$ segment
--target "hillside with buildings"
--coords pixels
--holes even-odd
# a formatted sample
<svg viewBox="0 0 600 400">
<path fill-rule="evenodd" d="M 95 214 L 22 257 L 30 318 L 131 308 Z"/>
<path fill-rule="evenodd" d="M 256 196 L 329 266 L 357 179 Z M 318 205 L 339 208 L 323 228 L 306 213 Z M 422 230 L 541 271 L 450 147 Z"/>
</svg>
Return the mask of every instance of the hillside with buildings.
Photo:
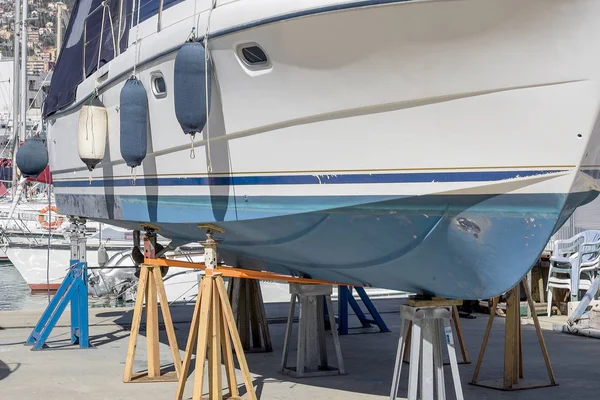
<svg viewBox="0 0 600 400">
<path fill-rule="evenodd" d="M 74 0 L 70 0 L 63 2 L 56 2 L 45 0 L 28 0 L 29 9 L 28 30 L 28 73 L 35 74 L 46 73 L 52 69 L 56 59 L 56 40 L 58 8 L 62 8 L 63 18 L 63 35 L 66 27 L 65 22 Z M 3 57 L 13 58 L 14 18 L 15 14 L 14 9 L 15 4 L 14 0 L 0 0 L 0 52 Z"/>
<path fill-rule="evenodd" d="M 63 35 L 66 30 L 66 26 L 71 8 L 75 1 L 57 2 L 45 0 L 28 0 L 28 17 L 27 24 L 28 36 L 27 40 L 28 54 L 27 72 L 28 72 L 26 92 L 32 112 L 38 112 L 42 104 L 43 96 L 41 92 L 42 83 L 49 79 L 56 60 L 57 52 L 56 47 L 58 15 L 59 6 L 61 8 Z M 4 132 L 4 128 L 10 123 L 13 104 L 13 56 L 15 21 L 15 0 L 0 0 L 0 138 Z"/>
</svg>

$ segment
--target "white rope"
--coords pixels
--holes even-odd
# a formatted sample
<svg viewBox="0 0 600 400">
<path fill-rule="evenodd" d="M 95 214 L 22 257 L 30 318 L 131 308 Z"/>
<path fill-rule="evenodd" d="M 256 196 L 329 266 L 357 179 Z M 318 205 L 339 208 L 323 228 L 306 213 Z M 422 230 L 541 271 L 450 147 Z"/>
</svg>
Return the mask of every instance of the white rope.
<svg viewBox="0 0 600 400">
<path fill-rule="evenodd" d="M 51 300 L 50 289 L 49 285 L 50 281 L 50 264 L 51 252 L 52 230 L 51 224 L 52 222 L 52 210 L 51 195 L 52 185 L 47 183 L 48 210 L 48 218 L 49 222 L 48 227 L 47 253 L 46 273 L 47 293 L 48 303 L 50 304 Z M 48 150 L 48 155 L 50 159 L 50 147 L 52 146 L 47 146 Z"/>
<path fill-rule="evenodd" d="M 210 174 L 212 171 L 212 163 L 210 142 L 209 115 L 209 107 L 210 95 L 208 67 L 210 59 L 208 44 L 209 35 L 211 18 L 213 10 L 216 8 L 216 0 L 212 0 L 212 5 L 209 11 L 204 38 L 205 56 L 205 95 L 206 117 L 206 124 L 205 128 L 206 132 L 207 152 L 208 153 L 207 158 L 208 163 L 207 170 Z"/>
<path fill-rule="evenodd" d="M 135 51 L 134 58 L 133 75 L 136 76 L 136 72 L 137 64 L 139 61 L 139 43 L 138 45 L 139 37 L 140 13 L 141 4 L 141 0 L 138 0 L 137 19 L 136 30 Z"/>
<path fill-rule="evenodd" d="M 195 154 L 194 143 L 195 133 L 192 133 L 190 136 L 191 142 L 190 159 L 195 159 Z"/>
<path fill-rule="evenodd" d="M 199 0 L 194 0 L 194 10 L 192 16 L 192 25 L 190 37 L 193 42 L 196 38 L 196 29 L 198 24 L 198 20 L 199 16 L 198 17 L 196 16 L 197 10 L 197 1 Z"/>
</svg>

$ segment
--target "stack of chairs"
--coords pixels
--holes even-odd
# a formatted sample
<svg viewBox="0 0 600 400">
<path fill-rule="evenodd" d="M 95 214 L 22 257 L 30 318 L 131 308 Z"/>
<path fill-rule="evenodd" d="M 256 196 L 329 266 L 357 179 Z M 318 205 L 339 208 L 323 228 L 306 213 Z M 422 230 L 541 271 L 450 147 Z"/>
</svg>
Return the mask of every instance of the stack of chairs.
<svg viewBox="0 0 600 400">
<path fill-rule="evenodd" d="M 592 286 L 592 282 L 597 275 L 600 268 L 600 230 L 589 230 L 578 234 L 567 240 L 558 240 L 553 243 L 553 252 L 550 261 L 550 267 L 548 276 L 547 291 L 548 306 L 547 307 L 548 316 L 551 316 L 552 307 L 553 289 L 566 289 L 570 291 L 570 301 L 575 302 L 579 301 L 579 292 L 588 290 Z"/>
</svg>

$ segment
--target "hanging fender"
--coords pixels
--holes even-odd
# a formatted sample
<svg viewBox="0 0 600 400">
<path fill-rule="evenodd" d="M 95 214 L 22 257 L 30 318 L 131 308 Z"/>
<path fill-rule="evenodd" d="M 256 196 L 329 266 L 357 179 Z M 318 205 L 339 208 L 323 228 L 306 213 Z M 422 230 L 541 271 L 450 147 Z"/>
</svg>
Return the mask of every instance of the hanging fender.
<svg viewBox="0 0 600 400">
<path fill-rule="evenodd" d="M 146 90 L 140 80 L 132 75 L 125 83 L 120 93 L 120 149 L 121 155 L 129 167 L 134 168 L 141 165 L 146 156 L 147 150 L 148 118 L 148 102 Z"/>
<path fill-rule="evenodd" d="M 204 129 L 208 119 L 207 106 L 210 108 L 211 84 L 211 65 L 210 60 L 206 60 L 206 51 L 202 43 L 195 41 L 191 41 L 183 44 L 176 56 L 174 66 L 174 104 L 176 117 L 184 133 L 194 135 Z"/>
<path fill-rule="evenodd" d="M 36 177 L 45 169 L 48 164 L 48 152 L 43 140 L 39 137 L 33 137 L 33 138 L 26 140 L 19 148 L 17 152 L 16 159 L 17 166 L 21 172 L 26 177 Z"/>
<path fill-rule="evenodd" d="M 94 97 L 92 101 L 88 104 L 83 105 L 80 112 L 78 128 L 78 151 L 80 159 L 84 162 L 91 172 L 104 157 L 106 144 L 108 133 L 108 116 L 106 108 L 98 98 Z"/>
</svg>

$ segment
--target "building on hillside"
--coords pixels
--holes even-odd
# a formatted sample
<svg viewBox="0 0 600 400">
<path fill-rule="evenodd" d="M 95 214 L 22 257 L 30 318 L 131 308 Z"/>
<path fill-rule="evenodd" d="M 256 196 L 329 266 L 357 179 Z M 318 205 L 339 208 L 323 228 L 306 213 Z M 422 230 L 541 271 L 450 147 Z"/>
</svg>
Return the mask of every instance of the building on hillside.
<svg viewBox="0 0 600 400">
<path fill-rule="evenodd" d="M 33 109 L 41 109 L 45 93 L 44 88 L 48 86 L 51 78 L 51 74 L 44 72 L 42 73 L 28 74 L 27 92 L 29 106 Z"/>
<path fill-rule="evenodd" d="M 39 28 L 38 28 L 30 26 L 27 28 L 27 32 L 28 38 L 27 36 L 28 43 L 28 47 L 33 47 L 33 45 L 38 44 L 40 40 L 39 33 Z"/>
<path fill-rule="evenodd" d="M 48 61 L 44 61 L 43 57 L 37 56 L 29 56 L 27 62 L 27 70 L 28 74 L 40 74 L 48 71 Z"/>
<path fill-rule="evenodd" d="M 10 114 L 12 113 L 13 101 L 13 63 L 14 63 L 13 59 L 5 58 L 1 58 L 0 61 L 0 114 L 5 115 L 5 113 Z"/>
</svg>

